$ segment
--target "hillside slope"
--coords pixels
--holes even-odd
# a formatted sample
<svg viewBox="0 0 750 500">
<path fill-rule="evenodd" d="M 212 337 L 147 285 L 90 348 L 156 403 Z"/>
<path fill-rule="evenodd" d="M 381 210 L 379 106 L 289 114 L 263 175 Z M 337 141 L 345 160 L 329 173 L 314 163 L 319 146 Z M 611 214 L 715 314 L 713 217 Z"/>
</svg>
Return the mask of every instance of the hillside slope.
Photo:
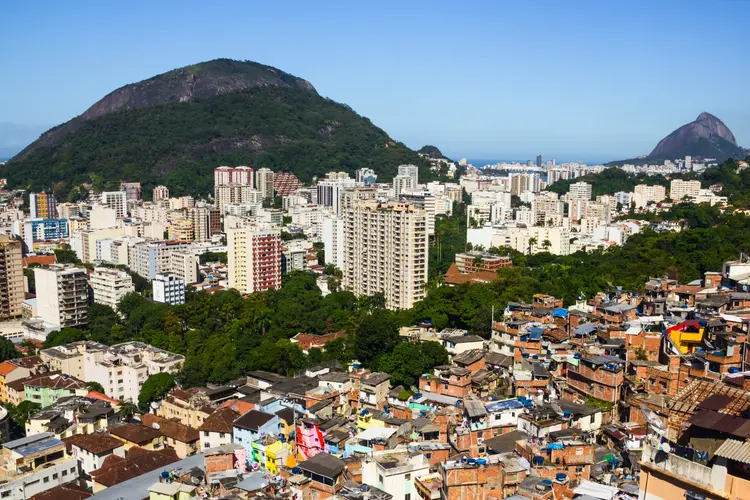
<svg viewBox="0 0 750 500">
<path fill-rule="evenodd" d="M 113 188 L 121 180 L 136 180 L 143 183 L 147 191 L 157 183 L 166 183 L 175 194 L 206 194 L 212 191 L 212 168 L 222 164 L 241 164 L 293 172 L 304 182 L 333 169 L 351 172 L 362 167 L 374 168 L 384 179 L 393 176 L 400 163 L 417 163 L 430 176 L 426 161 L 346 106 L 320 96 L 308 82 L 270 67 L 248 62 L 217 60 L 172 71 L 114 91 L 76 118 L 47 132 L 0 169 L 0 175 L 7 177 L 11 186 L 38 189 L 53 185 L 62 196 L 75 185 L 92 182 L 97 189 Z"/>
</svg>

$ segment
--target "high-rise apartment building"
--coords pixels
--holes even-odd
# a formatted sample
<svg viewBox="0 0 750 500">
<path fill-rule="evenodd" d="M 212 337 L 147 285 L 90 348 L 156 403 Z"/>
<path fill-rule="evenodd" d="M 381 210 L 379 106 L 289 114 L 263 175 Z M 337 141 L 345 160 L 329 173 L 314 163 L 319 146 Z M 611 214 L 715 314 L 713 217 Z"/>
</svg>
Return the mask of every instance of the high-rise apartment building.
<svg viewBox="0 0 750 500">
<path fill-rule="evenodd" d="M 409 191 L 417 188 L 412 176 L 406 175 L 397 175 L 393 180 L 393 194 L 396 199 L 398 199 L 402 192 Z"/>
<path fill-rule="evenodd" d="M 670 184 L 670 198 L 674 201 L 681 200 L 687 197 L 696 197 L 700 194 L 701 184 L 699 180 L 693 180 L 685 181 L 678 179 L 673 179 Z"/>
<path fill-rule="evenodd" d="M 164 201 L 169 199 L 169 191 L 167 187 L 163 185 L 159 185 L 153 189 L 152 198 L 154 202 Z"/>
<path fill-rule="evenodd" d="M 152 295 L 154 301 L 171 305 L 185 304 L 185 281 L 173 274 L 166 274 L 158 273 L 152 281 L 153 294 Z"/>
<path fill-rule="evenodd" d="M 157 241 L 155 242 L 144 242 L 135 244 L 129 247 L 129 266 L 132 271 L 141 276 L 148 279 L 153 279 L 157 273 L 164 273 L 169 271 L 170 267 L 170 253 L 176 251 L 183 250 L 188 244 L 172 241 Z"/>
<path fill-rule="evenodd" d="M 264 198 L 261 192 L 251 186 L 235 184 L 229 185 L 219 185 L 214 187 L 214 198 L 216 207 L 223 211 L 224 206 L 228 204 L 256 203 L 261 204 Z"/>
<path fill-rule="evenodd" d="M 107 207 L 115 210 L 117 218 L 121 219 L 126 217 L 128 213 L 127 210 L 127 195 L 125 191 L 111 191 L 109 192 L 102 192 L 101 197 L 101 203 Z"/>
<path fill-rule="evenodd" d="M 416 189 L 418 185 L 418 166 L 411 164 L 407 164 L 398 166 L 398 176 L 406 176 L 412 178 L 412 189 Z"/>
<path fill-rule="evenodd" d="M 261 193 L 262 199 L 272 199 L 274 196 L 274 172 L 267 168 L 261 168 L 256 171 L 256 184 L 257 188 Z"/>
<path fill-rule="evenodd" d="M 591 200 L 592 194 L 592 185 L 582 181 L 571 184 L 569 188 L 569 198 L 576 198 L 586 200 Z"/>
<path fill-rule="evenodd" d="M 221 166 L 214 169 L 214 186 L 225 185 L 233 185 L 231 184 L 244 185 L 254 187 L 254 181 L 253 170 L 251 167 L 243 166 L 232 167 L 226 166 Z"/>
<path fill-rule="evenodd" d="M 684 166 L 685 170 L 689 171 L 693 171 L 692 158 L 691 156 L 685 156 L 684 162 Z"/>
<path fill-rule="evenodd" d="M 56 201 L 52 193 L 32 193 L 30 196 L 30 217 L 33 219 L 53 219 L 57 217 Z"/>
<path fill-rule="evenodd" d="M 279 196 L 288 196 L 303 186 L 302 182 L 291 172 L 278 172 L 274 174 L 274 191 Z"/>
<path fill-rule="evenodd" d="M 317 185 L 317 204 L 322 206 L 331 208 L 336 214 L 341 213 L 342 205 L 342 197 L 345 190 L 356 187 L 356 182 L 343 172 L 334 175 L 336 173 L 329 173 L 326 179 L 319 181 Z"/>
<path fill-rule="evenodd" d="M 198 277 L 199 257 L 188 250 L 183 250 L 179 251 L 174 251 L 169 253 L 169 274 L 174 275 L 183 280 L 186 285 L 189 285 L 198 282 Z"/>
<path fill-rule="evenodd" d="M 188 210 L 188 219 L 192 221 L 195 241 L 209 241 L 213 235 L 221 233 L 221 212 L 219 208 L 205 206 L 200 207 L 195 207 Z"/>
<path fill-rule="evenodd" d="M 529 192 L 538 193 L 540 190 L 540 175 L 536 173 L 519 173 L 515 174 L 512 174 L 510 178 L 510 192 L 514 195 L 519 195 L 525 192 Z"/>
<path fill-rule="evenodd" d="M 427 215 L 425 211 L 409 204 L 396 202 L 382 203 L 371 201 L 362 201 L 344 211 L 345 226 L 344 231 L 345 257 L 343 284 L 345 288 L 358 295 L 384 294 L 386 306 L 391 309 L 407 309 L 425 297 L 428 272 L 428 242 Z"/>
<path fill-rule="evenodd" d="M 0 320 L 16 318 L 20 317 L 22 313 L 21 307 L 24 300 L 24 282 L 22 256 L 22 243 L 4 234 L 0 234 Z"/>
<path fill-rule="evenodd" d="M 536 158 L 536 165 L 539 169 L 540 168 L 542 167 L 543 160 L 542 162 L 542 155 L 540 154 L 538 154 Z"/>
<path fill-rule="evenodd" d="M 134 292 L 134 288 L 131 276 L 126 272 L 118 269 L 101 267 L 97 267 L 91 275 L 90 283 L 93 293 L 93 302 L 108 306 L 115 310 L 121 299 L 129 293 Z"/>
<path fill-rule="evenodd" d="M 250 293 L 279 288 L 281 284 L 281 238 L 279 230 L 253 227 L 242 227 L 227 229 L 228 265 L 228 280 L 230 288 L 234 288 L 243 293 Z"/>
<path fill-rule="evenodd" d="M 120 191 L 124 192 L 126 196 L 126 201 L 136 201 L 136 202 L 141 200 L 141 186 L 140 182 L 120 182 Z"/>
<path fill-rule="evenodd" d="M 649 203 L 658 203 L 666 199 L 666 191 L 665 186 L 640 184 L 640 185 L 635 186 L 634 191 L 633 201 L 638 209 L 644 207 Z"/>
<path fill-rule="evenodd" d="M 335 215 L 330 215 L 323 218 L 322 225 L 322 238 L 324 245 L 324 255 L 326 264 L 332 264 L 343 270 L 345 261 L 344 256 L 345 241 L 344 238 L 344 219 Z"/>
<path fill-rule="evenodd" d="M 356 182 L 361 183 L 368 185 L 373 184 L 377 182 L 377 175 L 373 169 L 367 168 L 361 168 L 356 171 Z"/>
<path fill-rule="evenodd" d="M 38 315 L 46 322 L 62 328 L 88 324 L 88 286 L 86 269 L 60 265 L 53 265 L 46 268 L 34 268 L 34 275 L 37 297 L 37 307 Z"/>
</svg>

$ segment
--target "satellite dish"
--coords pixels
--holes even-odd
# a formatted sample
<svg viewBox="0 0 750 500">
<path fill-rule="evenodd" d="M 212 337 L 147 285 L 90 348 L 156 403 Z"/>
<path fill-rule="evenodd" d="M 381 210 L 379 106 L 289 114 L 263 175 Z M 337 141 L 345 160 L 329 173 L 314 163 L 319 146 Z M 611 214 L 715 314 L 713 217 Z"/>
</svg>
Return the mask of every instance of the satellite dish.
<svg viewBox="0 0 750 500">
<path fill-rule="evenodd" d="M 152 425 L 153 428 L 157 430 L 161 429 L 160 428 L 160 424 L 156 422 L 153 422 Z"/>
<path fill-rule="evenodd" d="M 152 409 L 157 409 L 162 405 L 160 404 L 162 403 L 154 401 L 156 402 L 152 402 L 150 405 Z"/>
<path fill-rule="evenodd" d="M 663 443 L 658 448 L 666 453 L 670 453 L 671 451 L 671 446 L 667 442 Z"/>
<path fill-rule="evenodd" d="M 653 429 L 657 434 L 662 435 L 666 432 L 666 428 L 664 423 L 661 419 L 656 413 L 642 405 L 641 404 L 640 410 L 643 415 L 648 423 Z"/>
</svg>

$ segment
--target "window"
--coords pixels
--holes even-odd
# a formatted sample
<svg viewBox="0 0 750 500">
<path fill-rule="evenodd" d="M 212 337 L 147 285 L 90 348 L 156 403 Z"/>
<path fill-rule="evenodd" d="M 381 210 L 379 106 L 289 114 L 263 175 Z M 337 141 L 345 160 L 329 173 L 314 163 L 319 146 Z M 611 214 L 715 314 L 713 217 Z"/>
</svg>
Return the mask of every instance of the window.
<svg viewBox="0 0 750 500">
<path fill-rule="evenodd" d="M 44 477 L 43 479 L 43 483 L 48 483 L 49 481 L 49 477 Z"/>
<path fill-rule="evenodd" d="M 68 471 L 67 470 L 63 470 L 62 472 L 62 476 L 64 477 L 68 475 Z"/>
<path fill-rule="evenodd" d="M 595 421 L 595 414 L 592 414 L 590 417 L 590 422 L 592 425 Z"/>
<path fill-rule="evenodd" d="M 208 437 L 209 436 L 209 432 L 208 431 L 204 431 L 204 437 Z"/>
<path fill-rule="evenodd" d="M 0 497 L 5 498 L 6 498 L 10 497 L 12 492 L 11 490 L 6 490 L 8 491 L 3 491 L 0 495 Z"/>
<path fill-rule="evenodd" d="M 57 473 L 54 473 L 52 477 L 55 480 L 57 480 L 59 477 Z"/>
<path fill-rule="evenodd" d="M 378 475 L 378 480 L 380 485 L 382 486 L 383 481 L 383 477 L 382 475 Z"/>
<path fill-rule="evenodd" d="M 407 494 L 405 494 L 404 500 L 411 500 L 411 494 L 409 493 Z"/>
<path fill-rule="evenodd" d="M 74 468 L 76 467 L 72 467 L 70 470 L 70 473 L 73 474 L 74 474 L 76 469 Z"/>
<path fill-rule="evenodd" d="M 204 444 L 204 448 L 206 449 L 210 448 L 210 444 L 209 442 L 205 442 Z"/>
<path fill-rule="evenodd" d="M 220 433 L 220 438 L 223 438 L 221 439 L 225 438 L 225 433 L 223 432 Z"/>
<path fill-rule="evenodd" d="M 409 473 L 405 474 L 405 479 L 406 481 L 410 481 L 411 479 L 411 474 L 407 474 Z M 407 498 L 406 500 L 408 500 Z"/>
</svg>

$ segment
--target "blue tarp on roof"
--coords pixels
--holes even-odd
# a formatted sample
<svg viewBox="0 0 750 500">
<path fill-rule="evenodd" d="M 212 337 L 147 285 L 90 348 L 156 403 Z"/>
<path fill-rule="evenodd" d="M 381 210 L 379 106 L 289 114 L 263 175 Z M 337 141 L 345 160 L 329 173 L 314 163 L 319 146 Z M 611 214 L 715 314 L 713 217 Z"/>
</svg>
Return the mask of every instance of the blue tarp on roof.
<svg viewBox="0 0 750 500">
<path fill-rule="evenodd" d="M 588 335 L 594 332 L 598 329 L 597 325 L 590 323 L 580 325 L 572 332 L 576 335 Z"/>
<path fill-rule="evenodd" d="M 552 316 L 555 317 L 568 317 L 568 310 L 564 308 L 557 308 L 552 311 Z"/>
<path fill-rule="evenodd" d="M 528 333 L 529 336 L 531 340 L 540 340 L 545 329 L 533 327 L 535 328 L 529 328 Z"/>
</svg>

